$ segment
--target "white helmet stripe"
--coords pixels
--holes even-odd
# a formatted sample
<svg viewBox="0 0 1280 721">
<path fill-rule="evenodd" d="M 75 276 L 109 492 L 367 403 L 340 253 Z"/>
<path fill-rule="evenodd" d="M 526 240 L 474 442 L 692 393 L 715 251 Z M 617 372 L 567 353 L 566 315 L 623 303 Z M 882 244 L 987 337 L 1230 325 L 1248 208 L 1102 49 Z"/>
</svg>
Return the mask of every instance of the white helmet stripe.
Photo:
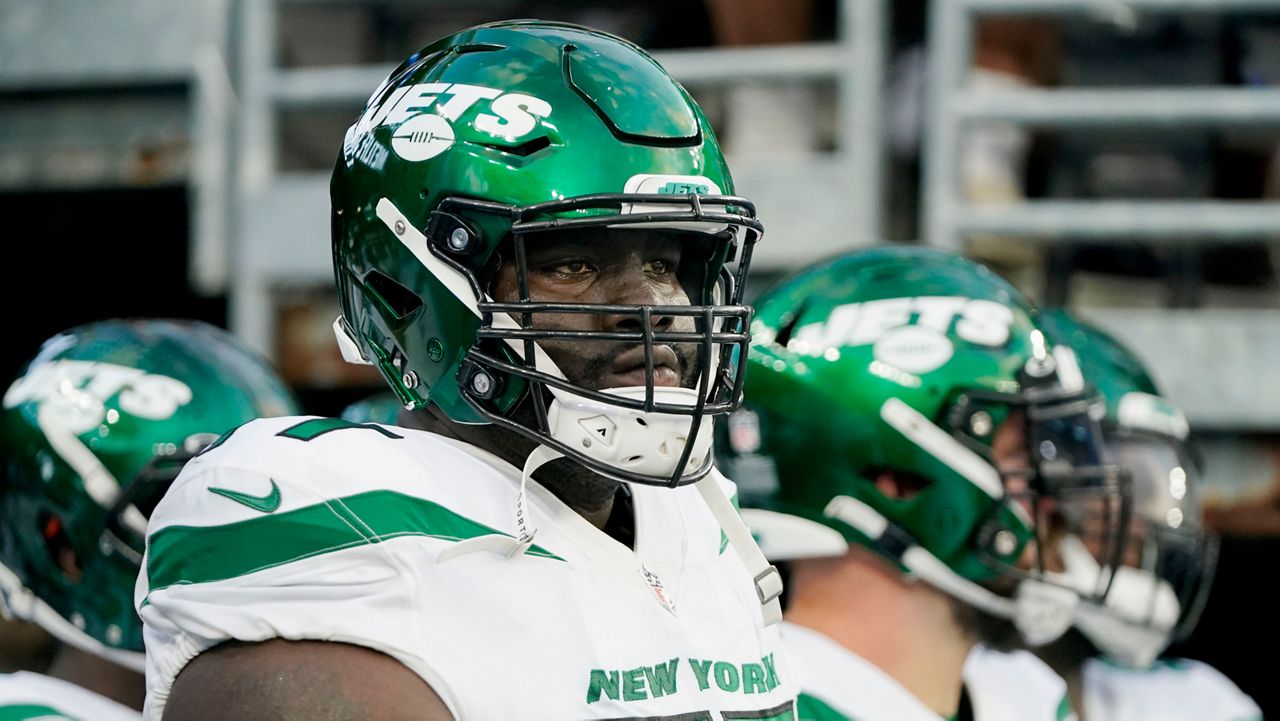
<svg viewBox="0 0 1280 721">
<path fill-rule="evenodd" d="M 47 401 L 40 404 L 37 414 L 37 424 L 52 448 L 71 468 L 81 479 L 84 487 L 89 496 L 102 507 L 109 508 L 115 503 L 121 491 L 119 482 L 88 447 L 84 445 L 74 433 L 68 429 L 61 420 L 53 402 Z"/>
<path fill-rule="evenodd" d="M 434 255 L 429 249 L 425 235 L 416 228 L 399 210 L 391 201 L 384 197 L 379 199 L 376 209 L 377 216 L 399 240 L 445 287 L 453 295 L 477 317 L 481 316 L 478 306 L 478 300 L 470 283 L 465 276 Z"/>
<path fill-rule="evenodd" d="M 883 420 L 909 440 L 944 463 L 993 498 L 998 499 L 1004 497 L 1004 490 L 998 471 L 985 459 L 956 440 L 920 413 L 899 398 L 889 398 L 883 403 L 880 414 Z"/>
</svg>

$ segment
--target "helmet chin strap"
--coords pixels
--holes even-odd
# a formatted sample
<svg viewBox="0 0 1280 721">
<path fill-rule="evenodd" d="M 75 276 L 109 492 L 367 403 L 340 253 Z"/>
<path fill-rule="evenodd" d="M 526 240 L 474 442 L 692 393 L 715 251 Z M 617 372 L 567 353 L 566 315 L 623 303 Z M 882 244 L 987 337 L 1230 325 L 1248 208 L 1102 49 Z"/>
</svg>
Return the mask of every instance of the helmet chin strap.
<svg viewBox="0 0 1280 721">
<path fill-rule="evenodd" d="M 1072 590 L 1034 579 L 1020 580 L 1014 598 L 1005 597 L 959 575 L 933 554 L 919 545 L 907 534 L 867 504 L 848 496 L 837 496 L 827 505 L 825 513 L 852 526 L 874 543 L 879 551 L 904 566 L 910 574 L 962 602 L 995 616 L 1011 620 L 1029 645 L 1042 645 L 1059 637 L 1070 627 L 1078 600 L 1077 594 Z"/>
<path fill-rule="evenodd" d="M 1083 603 L 1077 611 L 1076 626 L 1100 651 L 1121 664 L 1135 668 L 1148 668 L 1169 643 L 1181 610 L 1177 596 L 1171 585 L 1148 571 L 1123 565 L 1115 571 L 1104 604 Z M 1082 542 L 1075 536 L 1066 536 L 1060 543 L 1060 552 L 1067 569 L 1061 576 L 1064 581 L 1086 592 L 1090 583 L 1096 583 L 1103 570 Z"/>
<path fill-rule="evenodd" d="M 752 537 L 741 516 L 720 487 L 716 478 L 710 475 L 694 484 L 704 500 L 734 549 L 752 577 L 757 596 L 762 608 L 763 621 L 767 627 L 782 621 L 780 598 L 783 589 L 781 576 L 775 566 L 770 564 Z"/>
<path fill-rule="evenodd" d="M 762 608 L 763 619 L 766 625 L 773 625 L 783 620 L 779 598 L 782 591 L 781 577 L 775 566 L 769 563 L 754 541 L 742 518 L 719 486 L 716 478 L 709 475 L 694 485 L 753 579 L 754 587 Z M 532 524 L 526 500 L 527 483 L 536 469 L 564 455 L 546 446 L 538 446 L 527 458 L 522 471 L 515 516 L 517 535 L 491 534 L 458 542 L 438 554 L 438 561 L 443 562 L 474 552 L 490 552 L 510 558 L 522 555 L 531 547 L 538 530 Z"/>
<path fill-rule="evenodd" d="M 914 575 L 963 602 L 996 616 L 1012 620 L 1028 644 L 1042 645 L 1060 637 L 1070 626 L 1079 597 L 1069 589 L 1034 578 L 1020 580 L 1014 598 L 1004 597 L 957 574 L 937 557 L 915 543 L 910 535 L 891 525 L 889 521 L 869 506 L 850 497 L 837 497 L 827 506 L 827 513 L 849 523 L 881 546 L 882 552 L 896 559 Z M 881 418 L 911 442 L 946 465 L 994 500 L 1006 499 L 1005 490 L 998 471 L 990 462 L 964 445 L 900 399 L 890 398 L 880 407 Z M 1006 505 L 1027 527 L 1034 523 L 1019 503 L 1006 501 Z"/>
<path fill-rule="evenodd" d="M 504 534 L 490 534 L 460 541 L 442 551 L 437 558 L 440 563 L 471 553 L 485 551 L 512 558 L 522 555 L 531 547 L 538 528 L 533 527 L 526 499 L 527 484 L 536 470 L 547 463 L 564 456 L 560 452 L 545 446 L 538 446 L 527 456 L 521 475 L 521 479 L 516 501 L 515 522 L 517 533 L 515 537 Z"/>
</svg>

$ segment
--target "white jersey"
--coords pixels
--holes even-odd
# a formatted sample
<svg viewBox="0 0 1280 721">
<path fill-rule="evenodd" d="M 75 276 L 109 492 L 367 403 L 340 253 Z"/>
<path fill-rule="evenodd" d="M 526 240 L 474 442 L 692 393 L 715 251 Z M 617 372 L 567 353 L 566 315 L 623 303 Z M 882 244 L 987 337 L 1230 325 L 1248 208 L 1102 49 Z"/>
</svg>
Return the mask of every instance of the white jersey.
<svg viewBox="0 0 1280 721">
<path fill-rule="evenodd" d="M 783 622 L 781 631 L 783 640 L 800 692 L 796 717 L 802 721 L 939 721 L 940 717 L 886 672 L 821 633 L 799 625 Z"/>
<path fill-rule="evenodd" d="M 1085 721 L 1178 721 L 1182 719 L 1198 721 L 1261 721 L 1262 714 L 1258 706 L 1232 682 L 1215 669 L 1201 662 L 1185 659 L 1159 661 L 1151 669 L 1139 670 L 1120 667 L 1098 659 L 1089 659 L 1083 668 Z"/>
<path fill-rule="evenodd" d="M 188 464 L 150 518 L 147 554 L 136 597 L 147 643 L 147 718 L 159 721 L 176 674 L 198 653 L 226 640 L 329 640 L 359 645 L 387 653 L 424 678 L 458 719 L 611 719 L 641 717 L 791 719 L 795 689 L 781 654 L 777 628 L 765 627 L 754 584 L 697 490 L 632 486 L 635 521 L 634 551 L 600 531 L 532 480 L 527 487 L 529 523 L 537 533 L 527 552 L 508 557 L 485 543 L 515 536 L 519 470 L 473 446 L 414 429 L 295 417 L 258 420 L 238 428 Z"/>
<path fill-rule="evenodd" d="M 1035 655 L 1025 650 L 1002 652 L 978 645 L 968 654 L 963 673 L 965 686 L 976 721 L 1074 721 L 1077 717 L 1071 706 L 1065 681 Z"/>
<path fill-rule="evenodd" d="M 801 721 L 939 721 L 939 716 L 886 672 L 819 632 L 795 624 L 783 623 L 783 640 L 801 691 L 797 707 Z M 975 721 L 1061 721 L 1072 718 L 1065 683 L 1040 661 L 1029 653 L 999 654 L 980 647 L 965 661 L 964 682 Z"/>
<path fill-rule="evenodd" d="M 69 682 L 30 672 L 17 672 L 8 674 L 0 674 L 0 719 L 7 721 L 138 721 L 142 718 L 138 711 Z"/>
</svg>

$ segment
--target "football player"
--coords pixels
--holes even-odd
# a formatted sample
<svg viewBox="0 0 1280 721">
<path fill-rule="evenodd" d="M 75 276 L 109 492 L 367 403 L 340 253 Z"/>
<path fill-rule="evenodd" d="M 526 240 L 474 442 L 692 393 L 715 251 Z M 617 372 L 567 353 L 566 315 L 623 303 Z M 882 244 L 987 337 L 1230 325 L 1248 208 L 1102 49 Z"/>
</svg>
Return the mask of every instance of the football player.
<svg viewBox="0 0 1280 721">
<path fill-rule="evenodd" d="M 998 653 L 1016 647 L 1020 633 L 1042 643 L 1065 631 L 1081 593 L 1050 579 L 1037 550 L 1051 531 L 1046 508 L 1086 501 L 1113 508 L 1118 520 L 1124 509 L 1124 487 L 1117 475 L 1102 464 L 1088 394 L 1061 382 L 1054 350 L 1032 323 L 1032 311 L 1013 288 L 984 268 L 957 256 L 909 246 L 853 252 L 802 271 L 756 302 L 745 404 L 728 426 L 744 507 L 744 514 L 770 560 L 790 560 L 789 600 L 783 638 L 802 688 L 798 714 L 804 719 L 857 719 L 861 721 L 952 718 L 1028 720 L 1070 717 L 1063 681 L 1028 652 Z M 742 413 L 756 414 L 759 448 L 751 448 L 756 437 Z M 983 682 L 998 674 L 998 687 Z"/>
<path fill-rule="evenodd" d="M 297 413 L 295 401 L 271 369 L 226 332 L 200 322 L 138 319 L 103 321 L 75 328 L 50 338 L 5 392 L 0 420 L 0 599 L 9 615 L 38 624 L 62 642 L 47 675 L 23 672 L 0 676 L 0 719 L 138 719 L 144 696 L 142 627 L 133 609 L 133 591 L 143 553 L 147 516 L 183 464 L 222 433 L 255 417 Z"/>
<path fill-rule="evenodd" d="M 347 134 L 331 183 L 333 246 L 341 315 L 334 327 L 347 360 L 375 365 L 411 416 L 397 427 L 297 417 L 249 423 L 187 467 L 153 517 L 138 604 L 148 635 L 148 716 L 155 721 L 353 717 L 374 719 L 791 718 L 794 693 L 773 626 L 781 580 L 758 551 L 728 498 L 733 489 L 710 464 L 712 418 L 735 409 L 740 399 L 749 310 L 740 304 L 744 274 L 761 227 L 749 202 L 737 197 L 711 128 L 692 99 L 641 48 L 581 26 L 516 20 L 467 29 L 424 48 L 391 73 Z"/>
<path fill-rule="evenodd" d="M 1084 721 L 1190 720 L 1255 721 L 1262 717 L 1258 706 L 1221 673 L 1206 664 L 1188 659 L 1157 659 L 1167 646 L 1192 631 L 1210 587 L 1216 558 L 1216 539 L 1201 526 L 1199 496 L 1201 480 L 1195 455 L 1188 446 L 1189 423 L 1179 409 L 1161 395 L 1139 358 L 1108 334 L 1059 310 L 1044 313 L 1039 324 L 1055 342 L 1073 348 L 1085 378 L 1107 399 L 1103 428 L 1107 451 L 1132 479 L 1134 503 L 1124 566 L 1119 566 L 1104 604 L 1082 604 L 1074 628 L 1057 641 L 1037 651 L 1067 681 L 1073 703 Z M 1078 533 L 1063 538 L 1060 554 L 1069 577 L 1093 575 L 1092 556 L 1085 548 L 1091 543 L 1089 517 L 1080 520 Z"/>
</svg>

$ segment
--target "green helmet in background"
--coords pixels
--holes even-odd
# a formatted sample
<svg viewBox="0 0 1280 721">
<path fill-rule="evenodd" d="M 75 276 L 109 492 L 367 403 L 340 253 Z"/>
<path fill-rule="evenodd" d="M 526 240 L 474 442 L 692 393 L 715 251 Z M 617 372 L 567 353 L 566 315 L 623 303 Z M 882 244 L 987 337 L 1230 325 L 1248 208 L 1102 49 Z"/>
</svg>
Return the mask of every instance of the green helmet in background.
<svg viewBox="0 0 1280 721">
<path fill-rule="evenodd" d="M 268 365 L 222 330 L 200 322 L 137 319 L 103 321 L 75 328 L 48 339 L 4 394 L 0 433 L 0 600 L 15 617 L 36 622 L 61 640 L 140 672 L 144 666 L 141 627 L 133 608 L 133 591 L 143 553 L 147 517 L 185 461 L 225 432 L 257 417 L 295 414 L 296 401 Z"/>
<path fill-rule="evenodd" d="M 1194 626 L 1205 603 L 1216 565 L 1218 540 L 1201 525 L 1199 465 L 1188 443 L 1189 425 L 1183 413 L 1162 395 L 1139 358 L 1107 333 L 1060 310 L 1045 311 L 1039 324 L 1054 342 L 1073 349 L 1084 377 L 1105 396 L 1107 412 L 1103 427 L 1108 455 L 1132 478 L 1133 517 L 1125 564 L 1118 568 L 1104 605 L 1082 605 L 1076 626 L 1098 649 L 1120 664 L 1141 668 L 1148 667 L 1169 644 L 1186 636 Z M 1083 571 L 1085 576 L 1092 574 L 1092 556 L 1069 544 L 1062 552 L 1070 573 Z"/>
<path fill-rule="evenodd" d="M 1121 481 L 1102 463 L 1096 430 L 1097 403 L 1082 386 L 1063 387 L 1053 350 L 1034 324 L 1034 311 L 1011 286 L 983 267 L 957 256 L 917 247 L 882 247 L 848 254 L 799 272 L 756 302 L 744 409 L 730 419 L 725 436 L 743 504 L 762 509 L 743 512 L 767 555 L 777 560 L 843 554 L 850 543 L 864 546 L 961 601 L 996 616 L 1012 619 L 1031 642 L 1044 643 L 1066 630 L 1079 595 L 1074 589 L 1051 582 L 1041 566 L 1019 562 L 1034 538 L 1047 532 L 1039 523 L 1042 500 L 1080 495 L 1105 499 L 1123 513 Z M 1015 471 L 998 472 L 992 447 L 997 436 L 1014 438 L 1021 461 Z M 772 481 L 740 472 L 745 467 L 771 471 Z M 891 492 L 882 485 L 887 477 L 898 489 Z M 1098 578 L 1098 593 L 1105 592 L 1106 579 Z"/>
<path fill-rule="evenodd" d="M 376 365 L 402 404 L 412 409 L 431 404 L 456 423 L 496 423 L 619 480 L 677 486 L 703 478 L 710 469 L 710 415 L 726 414 L 740 402 L 742 369 L 730 360 L 744 361 L 749 310 L 739 304 L 752 247 L 762 231 L 751 202 L 733 196 L 733 183 L 711 128 L 695 102 L 648 54 L 625 40 L 587 28 L 543 21 L 510 21 L 471 28 L 426 46 L 395 70 L 373 94 L 362 117 L 349 129 L 331 183 L 334 264 L 342 315 L 334 325 L 346 359 Z M 623 242 L 635 229 L 663 229 L 685 240 L 680 279 L 692 305 L 657 308 L 656 313 L 695 318 L 697 333 L 655 332 L 648 321 L 655 307 L 532 302 L 526 286 L 525 244 L 548 234 L 593 233 Z M 550 339 L 617 343 L 632 347 L 679 342 L 698 346 L 696 388 L 654 388 L 650 352 L 645 386 L 592 390 L 568 381 L 538 344 Z M 538 321 L 554 313 L 626 315 L 635 318 L 635 330 L 606 332 L 542 330 Z M 517 302 L 497 303 L 487 296 L 494 276 L 502 264 L 515 264 L 521 290 Z"/>
<path fill-rule="evenodd" d="M 355 402 L 345 407 L 339 416 L 343 419 L 355 423 L 379 423 L 387 425 L 396 425 L 402 406 L 397 398 L 391 392 L 382 392 Z"/>
</svg>

